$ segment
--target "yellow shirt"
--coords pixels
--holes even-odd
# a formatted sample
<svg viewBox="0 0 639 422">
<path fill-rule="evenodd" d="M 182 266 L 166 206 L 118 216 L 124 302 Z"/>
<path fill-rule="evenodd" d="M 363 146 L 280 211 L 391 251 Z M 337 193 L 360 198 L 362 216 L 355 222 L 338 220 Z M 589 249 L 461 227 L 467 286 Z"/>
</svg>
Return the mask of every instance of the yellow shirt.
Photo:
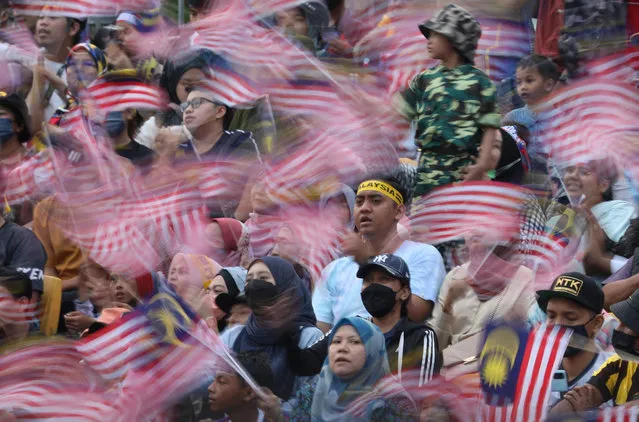
<svg viewBox="0 0 639 422">
<path fill-rule="evenodd" d="M 604 402 L 613 399 L 615 405 L 621 405 L 631 401 L 639 399 L 639 374 L 637 370 L 639 367 L 639 363 L 622 360 L 616 353 L 608 359 L 599 369 L 595 371 L 589 383 L 597 388 L 601 392 Z"/>
</svg>

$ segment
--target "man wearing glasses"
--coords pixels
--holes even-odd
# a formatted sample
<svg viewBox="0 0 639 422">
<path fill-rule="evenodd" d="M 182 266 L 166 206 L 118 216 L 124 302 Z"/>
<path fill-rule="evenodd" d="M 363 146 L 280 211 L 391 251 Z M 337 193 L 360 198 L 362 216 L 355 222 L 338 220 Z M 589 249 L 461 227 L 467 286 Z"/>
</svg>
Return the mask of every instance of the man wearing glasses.
<svg viewBox="0 0 639 422">
<path fill-rule="evenodd" d="M 209 93 L 195 89 L 189 93 L 187 100 L 180 105 L 183 116 L 183 122 L 190 135 L 188 141 L 183 143 L 179 147 L 179 151 L 185 155 L 194 155 L 200 160 L 213 160 L 217 159 L 224 160 L 234 158 L 256 159 L 261 162 L 260 154 L 255 140 L 250 132 L 240 130 L 232 131 L 227 130 L 233 117 L 231 108 L 211 98 Z"/>
</svg>

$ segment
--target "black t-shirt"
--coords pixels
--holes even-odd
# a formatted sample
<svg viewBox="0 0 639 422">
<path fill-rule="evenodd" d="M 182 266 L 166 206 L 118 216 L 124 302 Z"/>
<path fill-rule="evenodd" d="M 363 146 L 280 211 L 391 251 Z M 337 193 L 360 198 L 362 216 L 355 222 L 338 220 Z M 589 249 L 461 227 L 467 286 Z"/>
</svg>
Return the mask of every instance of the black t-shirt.
<svg viewBox="0 0 639 422">
<path fill-rule="evenodd" d="M 139 166 L 143 166 L 149 164 L 152 160 L 154 153 L 154 151 L 143 145 L 134 141 L 130 141 L 127 145 L 120 147 L 116 147 L 116 153 L 122 157 L 127 159 L 131 161 L 134 165 Z"/>
<path fill-rule="evenodd" d="M 4 267 L 9 267 L 19 269 L 24 272 L 28 272 L 32 283 L 33 289 L 43 293 L 43 275 L 44 269 L 47 259 L 47 254 L 42 244 L 32 231 L 14 223 L 8 222 L 0 227 L 0 265 Z"/>
</svg>

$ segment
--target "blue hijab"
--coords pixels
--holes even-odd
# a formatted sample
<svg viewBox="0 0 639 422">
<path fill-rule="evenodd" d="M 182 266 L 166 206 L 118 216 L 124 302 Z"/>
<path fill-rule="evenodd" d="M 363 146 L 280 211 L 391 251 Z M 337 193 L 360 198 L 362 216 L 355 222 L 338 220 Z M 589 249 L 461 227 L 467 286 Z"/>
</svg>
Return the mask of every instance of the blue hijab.
<svg viewBox="0 0 639 422">
<path fill-rule="evenodd" d="M 329 340 L 330 345 L 338 329 L 346 324 L 355 328 L 365 346 L 366 354 L 365 364 L 358 374 L 349 380 L 340 379 L 331 370 L 328 356 L 325 360 L 313 398 L 311 410 L 311 422 L 326 422 L 347 420 L 352 421 L 370 421 L 374 410 L 384 405 L 383 399 L 371 401 L 366 409 L 366 414 L 358 418 L 350 413 L 345 420 L 345 415 L 348 411 L 350 405 L 359 397 L 371 391 L 378 381 L 390 374 L 386 351 L 384 335 L 375 325 L 368 321 L 358 317 L 348 317 L 340 320 L 332 330 Z"/>
<path fill-rule="evenodd" d="M 233 348 L 235 352 L 256 351 L 261 351 L 267 354 L 275 379 L 273 391 L 276 395 L 285 400 L 291 396 L 296 377 L 289 364 L 286 343 L 292 341 L 298 345 L 300 335 L 303 328 L 316 326 L 316 319 L 312 306 L 311 295 L 296 273 L 291 263 L 279 257 L 265 257 L 252 262 L 249 268 L 257 262 L 263 262 L 269 269 L 276 283 L 277 298 L 287 295 L 294 300 L 292 304 L 281 311 L 293 314 L 291 326 L 296 328 L 295 333 L 292 340 L 283 337 L 290 336 L 291 330 L 285 327 L 269 328 L 254 314 L 250 315 L 245 326 L 234 343 Z"/>
</svg>

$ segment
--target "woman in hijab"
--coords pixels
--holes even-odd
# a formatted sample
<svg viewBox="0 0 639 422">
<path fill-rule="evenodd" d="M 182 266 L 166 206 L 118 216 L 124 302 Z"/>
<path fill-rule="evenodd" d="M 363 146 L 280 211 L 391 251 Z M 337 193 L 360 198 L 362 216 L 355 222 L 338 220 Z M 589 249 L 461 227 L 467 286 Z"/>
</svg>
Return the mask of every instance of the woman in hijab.
<svg viewBox="0 0 639 422">
<path fill-rule="evenodd" d="M 174 257 L 171 263 L 168 276 L 168 283 L 175 291 L 180 296 L 185 300 L 194 308 L 198 309 L 199 298 L 202 294 L 205 287 L 209 285 L 221 269 L 220 265 L 211 259 L 203 255 L 177 253 Z M 201 315 L 206 317 L 212 315 Z"/>
<path fill-rule="evenodd" d="M 76 45 L 70 50 L 65 63 L 65 68 L 67 84 L 66 96 L 67 104 L 63 107 L 56 110 L 49 121 L 50 124 L 57 126 L 64 124 L 65 116 L 79 105 L 78 97 L 82 90 L 88 86 L 107 71 L 107 60 L 102 50 L 90 43 L 81 43 Z"/>
<path fill-rule="evenodd" d="M 242 267 L 231 267 L 221 269 L 217 275 L 211 280 L 204 283 L 204 294 L 205 302 L 216 319 L 218 332 L 222 332 L 227 325 L 229 310 L 223 306 L 219 306 L 218 301 L 221 297 L 222 303 L 233 302 L 239 295 L 244 293 L 245 282 L 247 271 Z"/>
<path fill-rule="evenodd" d="M 288 361 L 287 350 L 287 337 L 291 331 L 290 327 L 297 327 L 294 341 L 301 347 L 308 347 L 324 335 L 315 325 L 316 320 L 311 301 L 311 295 L 308 289 L 304 287 L 293 267 L 288 261 L 278 257 L 265 257 L 254 261 L 249 265 L 245 290 L 248 303 L 253 313 L 244 326 L 240 325 L 229 328 L 221 336 L 223 342 L 237 353 L 248 351 L 259 351 L 267 353 L 275 379 L 275 394 L 284 400 L 288 400 L 306 378 L 296 377 Z"/>
<path fill-rule="evenodd" d="M 244 246 L 241 241 L 248 233 L 243 223 L 238 220 L 231 218 L 214 218 L 207 226 L 205 230 L 205 235 L 210 244 L 214 249 L 213 256 L 218 257 L 221 264 L 225 267 L 234 267 L 240 265 L 241 257 L 242 253 L 241 246 Z"/>
<path fill-rule="evenodd" d="M 376 392 L 375 387 L 379 381 L 390 375 L 386 352 L 384 336 L 380 330 L 370 322 L 357 317 L 348 317 L 339 321 L 332 331 L 329 340 L 329 352 L 320 374 L 314 382 L 306 384 L 289 403 L 288 410 L 282 409 L 277 401 L 270 398 L 259 402 L 268 418 L 278 421 L 301 421 L 324 422 L 348 420 L 349 421 L 392 421 L 413 420 L 415 410 L 414 403 L 401 389 L 384 389 L 388 391 L 396 391 L 394 395 L 383 395 Z"/>
</svg>

